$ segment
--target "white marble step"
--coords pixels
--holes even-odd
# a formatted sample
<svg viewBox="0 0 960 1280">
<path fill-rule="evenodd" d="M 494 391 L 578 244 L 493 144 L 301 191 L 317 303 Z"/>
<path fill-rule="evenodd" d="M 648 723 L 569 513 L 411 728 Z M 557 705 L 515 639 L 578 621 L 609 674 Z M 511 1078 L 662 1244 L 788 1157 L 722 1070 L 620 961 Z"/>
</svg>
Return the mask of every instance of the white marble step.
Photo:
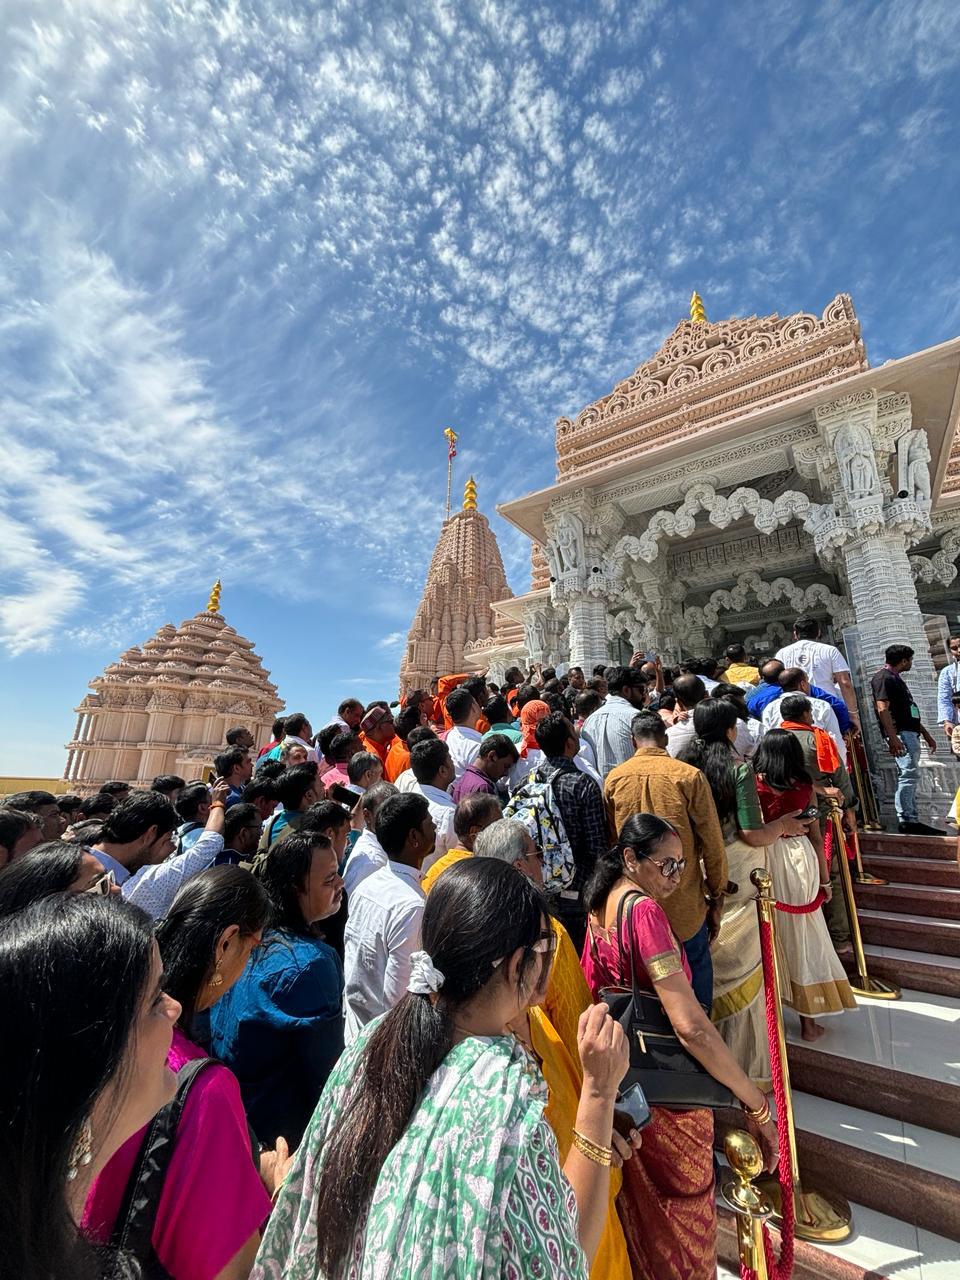
<svg viewBox="0 0 960 1280">
<path fill-rule="evenodd" d="M 960 999 L 905 989 L 900 1000 L 882 1001 L 857 997 L 858 1009 L 822 1020 L 828 1032 L 810 1048 L 861 1062 L 876 1064 L 929 1079 L 960 1085 Z M 801 1044 L 799 1020 L 791 1010 L 784 1010 L 787 1039 Z"/>
<path fill-rule="evenodd" d="M 872 955 L 917 964 L 934 964 L 940 967 L 960 970 L 960 957 L 933 954 L 876 944 L 864 944 L 864 950 L 868 957 Z"/>
<path fill-rule="evenodd" d="M 860 1205 L 852 1204 L 854 1233 L 848 1240 L 838 1245 L 823 1245 L 817 1246 L 867 1271 L 894 1280 L 957 1280 L 960 1275 L 960 1244 Z"/>
<path fill-rule="evenodd" d="M 794 1096 L 794 1116 L 797 1127 L 871 1153 L 956 1180 L 960 1183 L 960 1138 L 805 1093 L 797 1091 Z M 890 1187 L 891 1207 L 895 1204 L 896 1190 Z"/>
</svg>

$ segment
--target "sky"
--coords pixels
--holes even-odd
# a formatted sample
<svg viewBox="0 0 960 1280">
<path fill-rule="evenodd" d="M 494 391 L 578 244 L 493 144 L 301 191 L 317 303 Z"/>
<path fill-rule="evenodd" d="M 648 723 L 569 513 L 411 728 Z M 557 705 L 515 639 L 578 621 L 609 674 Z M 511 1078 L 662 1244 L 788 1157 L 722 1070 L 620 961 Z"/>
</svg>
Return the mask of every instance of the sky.
<svg viewBox="0 0 960 1280">
<path fill-rule="evenodd" d="M 529 586 L 529 545 L 493 508 L 554 479 L 554 421 L 603 394 L 657 349 L 700 291 L 710 319 L 822 310 L 838 291 L 852 293 L 874 365 L 960 333 L 960 5 L 951 0 L 900 3 L 684 0 L 538 4 L 535 0 L 323 0 L 0 0 L 0 724 L 0 774 L 58 776 L 85 684 L 123 649 L 201 610 L 218 575 L 226 620 L 254 642 L 287 704 L 323 723 L 343 696 L 395 697 L 398 663 L 444 513 L 447 425 L 461 432 L 454 499 L 472 472 L 516 593 Z"/>
</svg>

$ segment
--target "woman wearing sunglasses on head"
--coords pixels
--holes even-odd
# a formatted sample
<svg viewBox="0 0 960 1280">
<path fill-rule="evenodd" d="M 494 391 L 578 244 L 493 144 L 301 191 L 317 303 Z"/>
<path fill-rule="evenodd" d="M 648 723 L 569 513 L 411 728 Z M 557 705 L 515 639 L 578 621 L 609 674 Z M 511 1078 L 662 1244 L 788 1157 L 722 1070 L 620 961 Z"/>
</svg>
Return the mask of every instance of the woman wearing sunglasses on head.
<svg viewBox="0 0 960 1280">
<path fill-rule="evenodd" d="M 544 1116 L 545 1086 L 538 1067 L 509 1028 L 526 1007 L 544 998 L 554 937 L 536 885 L 500 860 L 474 857 L 450 867 L 431 889 L 422 918 L 422 951 L 414 953 L 408 992 L 391 1011 L 367 1025 L 340 1058 L 324 1090 L 271 1218 L 253 1273 L 255 1280 L 368 1280 L 381 1274 L 388 1257 L 393 1274 L 449 1280 L 466 1275 L 584 1280 L 604 1227 L 611 1162 L 614 1100 L 629 1059 L 624 1034 L 601 1004 L 581 1016 L 579 1049 L 586 1083 L 577 1110 L 575 1142 L 561 1169 L 555 1138 Z"/>
<path fill-rule="evenodd" d="M 683 1048 L 738 1098 L 746 1114 L 747 1124 L 761 1145 L 768 1170 L 777 1164 L 777 1136 L 765 1095 L 744 1073 L 694 995 L 688 961 L 661 905 L 676 889 L 685 864 L 680 839 L 673 825 L 651 814 L 638 813 L 623 823 L 616 846 L 601 857 L 584 893 L 589 919 L 583 965 L 594 1000 L 604 988 L 632 988 L 654 992 Z M 713 1118 L 710 1109 L 672 1110 L 653 1106 L 651 1123 L 643 1129 L 643 1145 L 623 1169 L 624 1185 L 617 1203 L 635 1278 L 646 1280 L 712 1280 L 716 1273 L 716 1215 L 713 1164 Z"/>
</svg>

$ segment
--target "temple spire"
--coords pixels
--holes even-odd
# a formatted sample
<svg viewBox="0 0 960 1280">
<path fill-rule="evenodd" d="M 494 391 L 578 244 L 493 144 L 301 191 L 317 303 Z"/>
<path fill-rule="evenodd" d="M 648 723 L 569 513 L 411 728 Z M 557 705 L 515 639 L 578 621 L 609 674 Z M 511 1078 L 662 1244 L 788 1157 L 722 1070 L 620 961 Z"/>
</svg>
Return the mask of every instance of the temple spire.
<svg viewBox="0 0 960 1280">
<path fill-rule="evenodd" d="M 219 577 L 211 590 L 206 610 L 206 612 L 213 614 L 219 613 L 220 607 L 220 601 L 222 586 Z"/>
<path fill-rule="evenodd" d="M 477 505 L 476 484 L 472 475 L 465 484 L 463 504 L 463 510 L 468 511 L 473 511 L 477 510 Z"/>
<path fill-rule="evenodd" d="M 690 320 L 695 323 L 707 323 L 707 320 L 702 299 L 695 289 L 691 295 L 690 304 Z"/>
</svg>

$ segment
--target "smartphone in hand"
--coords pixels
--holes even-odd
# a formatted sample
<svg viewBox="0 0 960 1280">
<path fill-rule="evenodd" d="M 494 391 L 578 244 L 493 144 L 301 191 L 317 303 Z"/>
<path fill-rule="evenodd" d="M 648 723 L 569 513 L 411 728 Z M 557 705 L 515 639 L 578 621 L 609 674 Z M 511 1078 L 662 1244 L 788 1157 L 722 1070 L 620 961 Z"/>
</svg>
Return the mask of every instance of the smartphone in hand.
<svg viewBox="0 0 960 1280">
<path fill-rule="evenodd" d="M 614 1128 L 622 1137 L 627 1138 L 631 1129 L 640 1130 L 651 1122 L 652 1114 L 640 1084 L 634 1084 L 616 1099 L 614 1113 Z"/>
</svg>

